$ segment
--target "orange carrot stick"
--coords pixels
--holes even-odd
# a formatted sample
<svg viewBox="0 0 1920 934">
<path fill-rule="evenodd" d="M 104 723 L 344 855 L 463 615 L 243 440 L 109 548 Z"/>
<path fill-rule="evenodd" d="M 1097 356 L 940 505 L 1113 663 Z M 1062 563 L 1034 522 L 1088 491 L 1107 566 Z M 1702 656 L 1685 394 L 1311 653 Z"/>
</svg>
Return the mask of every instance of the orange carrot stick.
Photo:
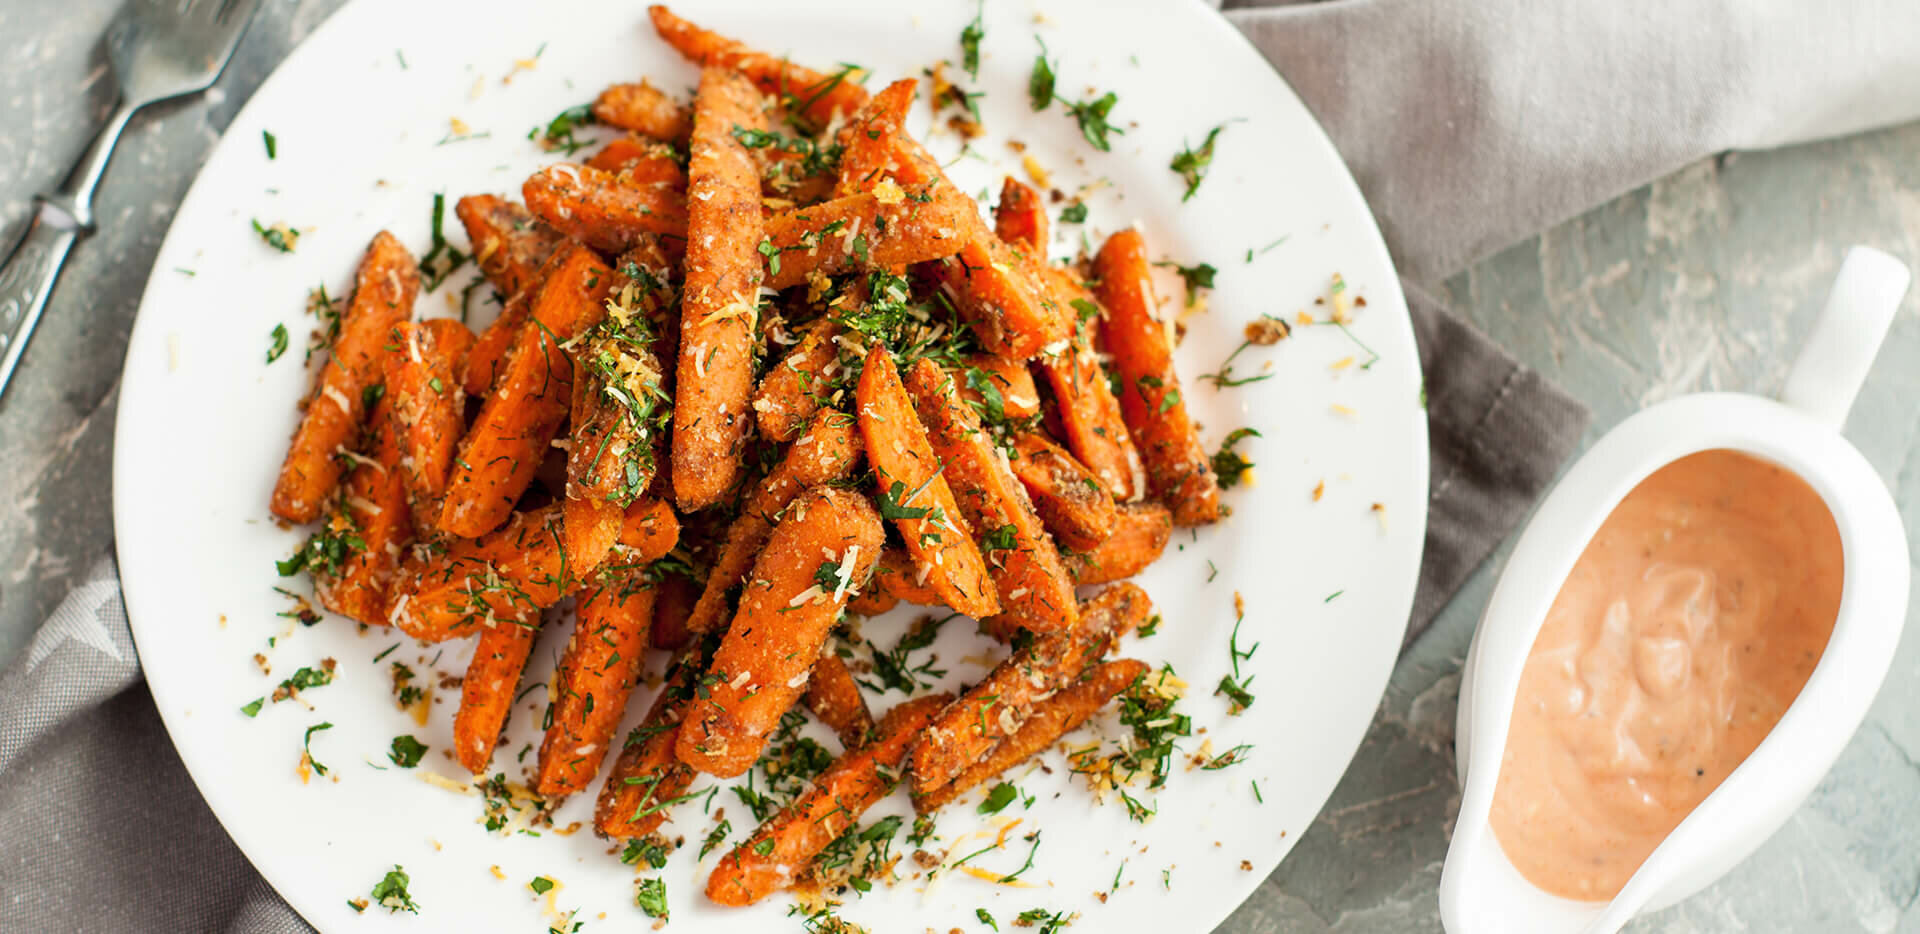
<svg viewBox="0 0 1920 934">
<path fill-rule="evenodd" d="M 793 884 L 818 854 L 835 839 L 856 826 L 865 811 L 892 791 L 896 772 L 909 744 L 950 698 L 946 695 L 933 695 L 902 702 L 882 718 L 873 741 L 841 756 L 815 779 L 812 788 L 758 828 L 753 835 L 724 857 L 709 878 L 705 894 L 715 903 L 730 906 L 747 906 Z"/>
<path fill-rule="evenodd" d="M 459 373 L 476 338 L 465 326 L 455 319 L 435 319 L 416 324 L 404 321 L 394 329 L 394 343 L 400 351 L 387 357 L 384 397 L 400 447 L 398 472 L 407 490 L 410 514 L 416 534 L 425 539 L 438 535 L 438 516 L 450 477 L 455 449 L 465 429 L 465 394 L 455 374 Z"/>
<path fill-rule="evenodd" d="M 477 539 L 457 541 L 442 555 L 416 548 L 406 556 L 391 588 L 387 619 L 411 637 L 431 642 L 467 635 L 503 620 L 528 620 L 578 586 L 578 574 L 592 571 L 574 566 L 564 546 L 562 508 L 556 503 L 527 513 L 515 513 L 506 526 Z"/>
<path fill-rule="evenodd" d="M 1146 619 L 1152 606 L 1144 591 L 1125 582 L 1108 588 L 1080 606 L 1081 625 L 1070 631 L 1046 633 L 999 664 L 987 676 L 941 713 L 916 744 L 910 757 L 914 796 L 922 798 L 948 783 L 986 755 L 1005 738 L 1014 734 L 1033 713 L 1035 703 L 1074 682 L 1085 669 L 1105 656 L 1119 637 Z"/>
<path fill-rule="evenodd" d="M 559 261 L 532 305 L 529 322 L 522 326 L 496 389 L 487 399 L 459 449 L 441 517 L 443 531 L 460 537 L 475 537 L 496 527 L 510 515 L 514 504 L 529 485 L 567 414 L 572 394 L 572 365 L 561 345 L 605 316 L 604 302 L 612 281 L 612 272 L 591 250 L 575 245 Z"/>
<path fill-rule="evenodd" d="M 1053 397 L 1061 436 L 1068 450 L 1092 471 L 1116 500 L 1127 501 L 1145 492 L 1145 476 L 1141 458 L 1091 341 L 1102 315 L 1100 307 L 1079 282 L 1057 267 L 1047 267 L 1043 272 L 1058 301 L 1072 310 L 1077 321 L 1073 340 L 1057 354 L 1044 354 L 1034 359 Z"/>
<path fill-rule="evenodd" d="M 1026 493 L 993 440 L 981 428 L 972 408 L 959 396 L 954 377 L 924 357 L 910 369 L 905 383 L 963 516 L 974 533 L 982 554 L 992 568 L 990 578 L 997 591 L 1002 614 L 1026 628 L 1039 632 L 1071 628 L 1077 619 L 1073 584 L 1063 567 L 1053 539 L 1047 534 Z"/>
<path fill-rule="evenodd" d="M 393 417 L 393 399 L 388 395 L 376 403 L 370 415 L 364 456 L 355 456 L 355 466 L 346 479 L 342 507 L 328 522 L 333 534 L 356 536 L 361 544 L 333 571 L 316 570 L 313 575 L 316 594 L 326 608 L 369 625 L 386 625 L 385 602 L 402 551 L 412 540 L 407 491 L 402 472 L 402 453 Z"/>
<path fill-rule="evenodd" d="M 944 599 L 928 585 L 927 581 L 911 556 L 898 549 L 888 548 L 883 551 L 872 582 L 866 590 L 884 595 L 895 603 L 902 602 L 923 606 L 945 606 Z"/>
<path fill-rule="evenodd" d="M 937 810 L 969 790 L 1001 775 L 1011 768 L 1044 750 L 1062 736 L 1076 728 L 1148 671 L 1148 665 L 1136 660 L 1122 659 L 1098 665 L 1081 680 L 1036 704 L 1032 716 L 1014 733 L 1001 742 L 986 758 L 969 766 L 950 783 L 914 801 L 916 811 L 924 814 Z"/>
<path fill-rule="evenodd" d="M 756 163 L 733 132 L 737 128 L 766 129 L 758 93 L 737 74 L 711 67 L 703 71 L 697 97 L 691 146 L 688 233 L 672 438 L 673 485 L 679 507 L 689 512 L 718 502 L 740 476 L 742 451 L 752 419 L 753 353 L 757 328 L 762 259 L 758 252 L 764 222 Z"/>
<path fill-rule="evenodd" d="M 1137 230 L 1127 229 L 1111 235 L 1092 262 L 1100 299 L 1108 312 L 1101 331 L 1121 379 L 1120 401 L 1124 418 L 1140 448 L 1151 496 L 1169 505 L 1176 525 L 1189 526 L 1214 522 L 1220 518 L 1219 487 L 1182 396 L 1167 334 L 1156 314 L 1157 300 L 1153 294 L 1145 242 Z"/>
<path fill-rule="evenodd" d="M 924 186 L 859 193 L 771 215 L 766 221 L 768 286 L 780 290 L 828 276 L 860 269 L 888 269 L 951 256 L 963 247 L 974 208 L 969 198 L 950 190 L 942 197 L 937 189 Z"/>
<path fill-rule="evenodd" d="M 1028 491 L 1038 515 L 1061 547 L 1076 551 L 1091 551 L 1113 533 L 1118 511 L 1112 498 L 1090 471 L 1057 445 L 1037 431 L 1015 433 L 1011 467 Z"/>
<path fill-rule="evenodd" d="M 540 270 L 562 245 L 564 238 L 555 230 L 537 218 L 523 205 L 489 194 L 463 196 L 456 204 L 455 212 L 467 231 L 475 259 L 489 283 L 505 298 L 510 298 L 535 284 Z"/>
<path fill-rule="evenodd" d="M 340 331 L 293 438 L 275 485 L 270 508 L 274 515 L 292 522 L 305 523 L 318 517 L 345 469 L 336 452 L 350 444 L 365 415 L 364 389 L 381 384 L 382 348 L 389 339 L 392 326 L 409 318 L 419 284 L 419 270 L 412 254 L 391 234 L 384 231 L 375 236 L 358 268 L 353 295 L 340 322 Z"/>
<path fill-rule="evenodd" d="M 482 630 L 462 684 L 462 697 L 455 717 L 453 734 L 457 760 L 472 773 L 481 774 L 488 769 L 492 753 L 507 719 L 517 686 L 539 631 L 540 615 L 538 610 L 529 610 L 524 617 L 498 618 Z"/>
<path fill-rule="evenodd" d="M 679 759 L 699 770 L 725 778 L 742 774 L 757 760 L 766 738 L 803 691 L 811 669 L 849 593 L 867 579 L 885 538 L 879 518 L 864 497 L 846 490 L 818 486 L 795 500 L 774 530 L 745 585 L 738 610 L 703 681 L 708 691 L 692 703 L 676 747 Z"/>
<path fill-rule="evenodd" d="M 861 455 L 861 442 L 850 417 L 836 414 L 817 420 L 810 430 L 792 445 L 773 471 L 749 491 L 740 512 L 728 529 L 725 543 L 708 576 L 701 596 L 686 625 L 694 633 L 706 632 L 723 621 L 728 610 L 727 595 L 741 582 L 764 547 L 780 514 L 805 490 L 850 476 Z"/>
<path fill-rule="evenodd" d="M 814 664 L 804 697 L 804 704 L 814 716 L 836 733 L 846 751 L 864 744 L 875 723 L 858 686 L 844 661 L 830 652 L 820 656 Z"/>
<path fill-rule="evenodd" d="M 784 355 L 762 379 L 754 397 L 753 404 L 761 434 L 771 440 L 785 442 L 797 437 L 821 407 L 827 386 L 826 370 L 837 358 L 839 350 L 834 338 L 840 330 L 831 320 L 823 317 L 809 327 L 795 346 Z"/>
<path fill-rule="evenodd" d="M 649 6 L 649 13 L 658 35 L 686 58 L 702 66 L 725 68 L 742 73 L 764 93 L 794 100 L 796 110 L 821 127 L 831 123 L 835 115 L 850 115 L 866 102 L 868 94 L 858 81 L 861 74 L 858 69 L 848 69 L 830 76 L 750 48 L 737 41 L 699 27 L 676 16 L 664 5 Z"/>
<path fill-rule="evenodd" d="M 657 593 L 642 570 L 604 575 L 579 604 L 574 632 L 557 666 L 551 701 L 553 716 L 539 752 L 534 789 L 548 796 L 570 794 L 584 788 L 596 773 L 621 720 L 640 673 Z"/>
<path fill-rule="evenodd" d="M 657 469 L 656 451 L 664 444 L 669 401 L 666 376 L 655 351 L 657 328 L 674 296 L 667 279 L 668 261 L 656 250 L 629 252 L 615 270 L 608 316 L 578 338 L 572 350 L 574 381 L 566 490 L 568 499 L 594 499 L 621 508 L 647 492 Z"/>
<path fill-rule="evenodd" d="M 641 724 L 626 739 L 595 804 L 595 828 L 613 838 L 644 837 L 669 818 L 668 807 L 683 794 L 695 777 L 694 771 L 674 758 L 674 748 L 686 703 L 691 700 L 701 661 L 695 652 L 679 657 Z"/>
<path fill-rule="evenodd" d="M 1133 576 L 1159 559 L 1169 540 L 1173 524 L 1171 514 L 1165 507 L 1153 502 L 1123 505 L 1117 513 L 1114 532 L 1089 551 L 1063 555 L 1065 566 L 1077 585 L 1103 584 Z"/>
<path fill-rule="evenodd" d="M 1049 220 L 1046 210 L 1038 192 L 1010 175 L 1004 178 L 1000 199 L 994 212 L 996 234 L 1002 240 L 1014 247 L 1043 260 L 1049 241 Z"/>
<path fill-rule="evenodd" d="M 685 237 L 688 211 L 685 199 L 670 182 L 630 183 L 621 176 L 589 166 L 560 163 L 537 170 L 523 182 L 522 194 L 529 209 L 552 227 L 605 253 L 623 253 L 647 235 L 677 238 Z"/>
<path fill-rule="evenodd" d="M 664 500 L 645 499 L 635 501 L 626 508 L 624 521 L 618 536 L 616 552 L 612 558 L 624 564 L 646 565 L 663 557 L 677 545 L 680 529 L 678 519 L 671 507 Z"/>
<path fill-rule="evenodd" d="M 893 163 L 897 135 L 902 132 L 904 121 L 916 94 L 917 80 L 906 78 L 895 82 L 873 97 L 838 133 L 835 142 L 843 148 L 833 196 L 840 197 L 862 191 L 870 191 L 890 170 Z"/>
<path fill-rule="evenodd" d="M 671 147 L 659 142 L 635 136 L 627 136 L 610 141 L 602 150 L 588 159 L 585 165 L 598 170 L 613 173 L 629 186 L 659 186 L 684 194 L 687 182 L 686 174 Z"/>
<path fill-rule="evenodd" d="M 658 140 L 684 146 L 691 129 L 692 119 L 688 109 L 644 79 L 640 82 L 614 84 L 602 91 L 592 106 L 592 113 L 601 123 L 644 134 Z"/>
<path fill-rule="evenodd" d="M 892 518 L 925 579 L 947 606 L 977 618 L 998 613 L 1001 607 L 974 538 L 943 473 L 946 465 L 939 461 L 903 385 L 891 355 L 877 343 L 868 352 L 856 392 L 859 425 L 879 489 L 883 515 Z"/>
</svg>

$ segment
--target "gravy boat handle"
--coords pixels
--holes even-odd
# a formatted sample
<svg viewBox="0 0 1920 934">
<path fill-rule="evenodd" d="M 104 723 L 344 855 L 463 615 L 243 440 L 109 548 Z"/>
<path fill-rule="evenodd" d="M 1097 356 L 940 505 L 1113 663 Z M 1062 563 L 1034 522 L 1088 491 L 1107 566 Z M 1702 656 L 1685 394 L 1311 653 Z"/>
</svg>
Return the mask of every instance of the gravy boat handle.
<svg viewBox="0 0 1920 934">
<path fill-rule="evenodd" d="M 1847 252 L 1819 319 L 1791 369 L 1779 399 L 1838 432 L 1871 367 L 1911 279 L 1911 273 L 1899 259 L 1876 249 L 1856 245 Z"/>
</svg>

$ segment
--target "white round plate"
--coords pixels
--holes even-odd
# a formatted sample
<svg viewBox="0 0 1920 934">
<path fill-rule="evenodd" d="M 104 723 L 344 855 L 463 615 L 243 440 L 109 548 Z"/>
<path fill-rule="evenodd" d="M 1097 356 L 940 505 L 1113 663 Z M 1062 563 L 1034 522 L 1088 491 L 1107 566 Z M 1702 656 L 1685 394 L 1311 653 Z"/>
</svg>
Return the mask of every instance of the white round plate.
<svg viewBox="0 0 1920 934">
<path fill-rule="evenodd" d="M 973 859 L 991 873 L 1012 873 L 1042 831 L 1032 867 L 1010 886 L 955 872 L 931 887 L 904 861 L 902 883 L 847 901 L 839 915 L 878 932 L 984 930 L 977 908 L 1007 925 L 1028 908 L 1081 914 L 1080 929 L 1108 932 L 1206 931 L 1216 924 L 1278 864 L 1330 794 L 1368 726 L 1401 642 L 1423 543 L 1428 467 L 1418 356 L 1392 264 L 1355 184 L 1307 110 L 1238 33 L 1200 2 L 987 2 L 979 88 L 987 133 L 950 171 L 968 192 L 998 191 L 1001 173 L 1027 174 L 1008 141 L 1018 141 L 1064 192 L 1095 183 L 1087 224 L 1055 224 L 1056 257 L 1137 221 L 1157 257 L 1218 267 L 1217 285 L 1176 354 L 1187 397 L 1211 446 L 1242 424 L 1264 433 L 1241 447 L 1258 465 L 1255 483 L 1227 492 L 1232 518 L 1196 534 L 1180 529 L 1165 558 L 1139 579 L 1166 619 L 1152 639 L 1127 638 L 1119 652 L 1173 668 L 1192 686 L 1181 706 L 1194 720 L 1187 753 L 1252 744 L 1245 762 L 1217 771 L 1188 770 L 1182 757 L 1166 787 L 1141 795 L 1159 814 L 1136 824 L 1117 801 L 1098 807 L 1053 750 L 1043 771 L 1015 770 L 1032 803 L 983 818 L 970 795 L 941 815 L 939 847 L 986 845 L 961 835 L 1018 817 L 1005 848 Z M 550 901 L 586 926 L 647 924 L 632 902 L 635 874 L 590 833 L 495 836 L 480 826 L 481 800 L 421 779 L 423 773 L 470 781 L 446 755 L 457 691 L 435 689 L 431 720 L 419 726 L 392 701 L 389 664 L 460 674 L 470 647 L 401 645 L 395 634 L 331 617 L 310 628 L 291 622 L 274 565 L 305 537 L 268 519 L 267 499 L 309 377 L 300 364 L 309 288 L 342 293 L 371 234 L 386 227 L 424 254 L 433 192 L 448 193 L 447 236 L 465 247 L 450 202 L 470 191 L 514 192 L 547 155 L 527 132 L 611 82 L 649 77 L 666 89 L 690 88 L 696 72 L 654 36 L 640 4 L 600 0 L 385 3 L 361 0 L 344 7 L 298 48 L 239 114 L 179 210 L 147 288 L 125 366 L 114 475 L 118 551 L 133 629 L 154 697 L 182 758 L 221 823 L 278 892 L 320 929 L 541 930 L 556 919 L 527 885 L 537 875 L 562 883 Z M 956 0 L 911 11 L 887 0 L 784 4 L 729 0 L 679 9 L 695 22 L 818 67 L 853 61 L 873 70 L 872 87 L 960 55 L 958 37 L 976 5 Z M 715 854 L 695 859 L 711 817 L 687 804 L 666 829 L 689 840 L 663 871 L 677 932 L 801 930 L 785 896 L 748 910 L 718 909 L 700 894 Z M 1336 272 L 1363 302 L 1351 331 L 1303 326 L 1286 342 L 1241 353 L 1236 374 L 1272 373 L 1266 381 L 1218 390 L 1198 378 L 1220 366 L 1256 315 L 1317 314 Z M 1114 150 L 1094 152 L 1060 105 L 1031 113 L 1025 89 L 1041 37 L 1068 99 L 1116 91 Z M 987 644 L 960 623 L 947 626 L 935 651 L 949 687 L 979 678 Z M 1239 717 L 1212 690 L 1229 668 L 1236 591 L 1245 597 L 1241 666 L 1258 701 Z M 338 660 L 336 681 L 246 717 L 241 707 L 323 657 Z M 420 917 L 349 907 L 397 863 L 409 874 Z M 1189 202 L 1169 160 L 1225 122 L 1206 181 Z M 494 768 L 518 775 L 517 753 L 537 737 L 542 691 L 518 703 Z M 414 734 L 432 749 L 417 770 L 395 768 L 385 754 L 398 734 Z M 543 685 L 568 627 L 551 625 L 525 683 Z M 307 728 L 326 721 L 310 749 L 332 771 L 305 784 L 295 773 Z M 251 228 L 251 220 L 301 231 L 295 253 L 273 252 Z M 960 151 L 951 132 L 934 133 L 923 101 L 909 123 L 943 157 Z M 872 641 L 890 647 L 914 613 L 902 610 L 863 626 Z M 453 314 L 458 278 L 418 303 L 424 315 Z M 264 361 L 275 324 L 293 333 L 293 349 L 274 364 Z M 736 799 L 721 795 L 737 842 L 754 823 Z M 590 794 L 561 806 L 556 825 L 590 820 Z M 906 810 L 901 791 L 868 818 Z M 1182 300 L 1170 270 L 1162 299 Z M 902 696 L 869 697 L 880 711 Z"/>
</svg>

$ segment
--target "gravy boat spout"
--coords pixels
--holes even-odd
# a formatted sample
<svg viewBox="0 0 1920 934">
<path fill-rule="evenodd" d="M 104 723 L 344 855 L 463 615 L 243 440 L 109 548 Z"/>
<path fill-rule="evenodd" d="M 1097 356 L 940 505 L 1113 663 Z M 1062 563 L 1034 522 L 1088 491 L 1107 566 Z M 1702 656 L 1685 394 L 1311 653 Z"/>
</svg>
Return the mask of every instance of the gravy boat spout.
<svg viewBox="0 0 1920 934">
<path fill-rule="evenodd" d="M 1850 250 L 1823 313 L 1788 378 L 1780 400 L 1735 393 L 1697 393 L 1655 405 L 1621 422 L 1576 463 L 1550 493 L 1524 529 L 1492 594 L 1464 664 L 1455 749 L 1464 793 L 1438 892 L 1442 919 L 1449 934 L 1613 934 L 1639 912 L 1664 908 L 1704 888 L 1750 854 L 1787 819 L 1831 767 L 1860 723 L 1888 670 L 1904 623 L 1909 587 L 1908 543 L 1895 503 L 1871 465 L 1838 433 L 1909 283 L 1909 273 L 1899 261 L 1872 249 Z M 1838 530 L 1842 567 L 1838 613 L 1823 653 L 1799 693 L 1754 751 L 1678 824 L 1609 902 L 1579 901 L 1547 893 L 1526 879 L 1503 850 L 1490 818 L 1524 666 L 1562 584 L 1601 525 L 1628 493 L 1657 470 L 1685 456 L 1714 449 L 1731 449 L 1783 467 L 1802 478 L 1826 505 Z"/>
</svg>

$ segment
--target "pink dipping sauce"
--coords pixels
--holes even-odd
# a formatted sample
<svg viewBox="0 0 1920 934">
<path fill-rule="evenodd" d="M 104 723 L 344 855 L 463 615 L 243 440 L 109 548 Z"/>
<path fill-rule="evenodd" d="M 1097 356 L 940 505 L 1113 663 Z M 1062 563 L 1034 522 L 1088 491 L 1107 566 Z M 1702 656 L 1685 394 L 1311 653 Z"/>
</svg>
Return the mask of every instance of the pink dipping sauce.
<svg viewBox="0 0 1920 934">
<path fill-rule="evenodd" d="M 1838 529 L 1824 501 L 1802 478 L 1778 466 L 1731 450 L 1709 450 L 1674 461 L 1638 484 L 1607 518 L 1562 585 L 1524 668 L 1490 818 L 1509 861 L 1534 885 L 1563 897 L 1590 901 L 1612 899 L 1664 838 L 1753 751 L 1797 696 L 1824 651 L 1837 616 L 1844 568 Z"/>
</svg>

